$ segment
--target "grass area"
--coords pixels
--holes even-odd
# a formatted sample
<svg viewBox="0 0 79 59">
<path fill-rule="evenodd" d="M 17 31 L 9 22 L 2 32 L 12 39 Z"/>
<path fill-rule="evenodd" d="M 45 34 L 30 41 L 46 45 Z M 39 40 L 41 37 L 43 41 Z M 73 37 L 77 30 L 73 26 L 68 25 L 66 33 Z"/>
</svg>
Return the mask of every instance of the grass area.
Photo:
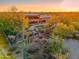
<svg viewBox="0 0 79 59">
<path fill-rule="evenodd" d="M 12 55 L 11 53 L 11 55 L 7 55 L 7 52 L 6 54 L 5 49 L 7 49 L 9 45 L 8 44 L 4 37 L 0 34 L 0 49 L 3 49 L 1 50 L 0 51 L 0 59 L 14 59 Z M 5 51 L 2 51 L 3 50 Z"/>
<path fill-rule="evenodd" d="M 5 56 L 1 54 L 0 54 L 0 59 L 13 59 L 15 58 L 11 55 L 9 56 Z"/>
<path fill-rule="evenodd" d="M 8 44 L 3 36 L 0 34 L 0 47 L 5 48 L 9 47 L 8 46 Z"/>
</svg>

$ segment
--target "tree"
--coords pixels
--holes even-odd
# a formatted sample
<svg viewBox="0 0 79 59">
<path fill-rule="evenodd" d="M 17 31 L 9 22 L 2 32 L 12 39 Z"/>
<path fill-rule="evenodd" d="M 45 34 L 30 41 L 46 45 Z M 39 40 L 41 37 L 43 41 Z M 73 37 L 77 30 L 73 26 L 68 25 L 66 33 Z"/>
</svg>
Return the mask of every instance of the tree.
<svg viewBox="0 0 79 59">
<path fill-rule="evenodd" d="M 72 34 L 76 31 L 74 26 L 71 24 L 68 26 L 68 33 L 71 33 Z"/>
<path fill-rule="evenodd" d="M 61 37 L 57 35 L 57 36 L 53 34 L 52 33 L 52 37 L 48 40 L 51 42 L 51 48 L 49 48 L 49 52 L 56 54 L 58 53 L 58 54 L 62 51 L 63 45 L 63 41 L 65 40 Z"/>
<path fill-rule="evenodd" d="M 47 25 L 48 26 L 53 25 L 51 24 L 55 23 L 59 22 L 58 17 L 55 15 L 54 14 L 51 18 L 51 19 L 48 20 Z"/>
<path fill-rule="evenodd" d="M 29 26 L 29 19 L 27 18 L 28 19 L 24 18 L 23 19 L 23 26 L 26 30 Z"/>
<path fill-rule="evenodd" d="M 74 26 L 71 24 L 68 25 L 63 23 L 58 23 L 55 28 L 54 30 L 53 28 L 53 33 L 60 36 L 64 38 L 69 35 L 73 35 L 75 31 L 76 31 Z"/>
<path fill-rule="evenodd" d="M 72 23 L 72 19 L 69 17 L 63 16 L 62 18 L 61 16 L 60 22 L 65 24 L 68 25 Z"/>
<path fill-rule="evenodd" d="M 4 32 L 8 35 L 10 35 L 14 33 L 15 31 L 14 24 L 12 23 L 8 20 L 4 18 L 0 18 L 0 32 L 4 33 Z"/>
<path fill-rule="evenodd" d="M 53 33 L 60 36 L 64 37 L 67 33 L 68 32 L 68 28 L 66 24 L 60 23 L 58 23 L 55 28 L 54 30 L 53 28 Z"/>
<path fill-rule="evenodd" d="M 12 12 L 17 12 L 19 10 L 15 7 L 17 6 L 12 6 L 10 10 Z"/>
<path fill-rule="evenodd" d="M 77 22 L 72 22 L 72 24 L 75 28 L 76 31 L 79 31 L 79 23 Z"/>
</svg>

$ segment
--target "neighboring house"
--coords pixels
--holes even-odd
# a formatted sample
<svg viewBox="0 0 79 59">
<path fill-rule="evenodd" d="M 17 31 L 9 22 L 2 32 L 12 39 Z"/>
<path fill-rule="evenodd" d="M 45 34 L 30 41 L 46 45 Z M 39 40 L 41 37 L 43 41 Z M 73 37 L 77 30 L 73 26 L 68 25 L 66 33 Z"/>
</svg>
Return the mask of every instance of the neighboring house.
<svg viewBox="0 0 79 59">
<path fill-rule="evenodd" d="M 47 14 L 43 14 L 35 13 L 29 13 L 25 14 L 25 17 L 29 19 L 29 21 L 30 25 L 39 24 L 46 24 L 49 19 L 51 19 L 51 15 Z"/>
</svg>

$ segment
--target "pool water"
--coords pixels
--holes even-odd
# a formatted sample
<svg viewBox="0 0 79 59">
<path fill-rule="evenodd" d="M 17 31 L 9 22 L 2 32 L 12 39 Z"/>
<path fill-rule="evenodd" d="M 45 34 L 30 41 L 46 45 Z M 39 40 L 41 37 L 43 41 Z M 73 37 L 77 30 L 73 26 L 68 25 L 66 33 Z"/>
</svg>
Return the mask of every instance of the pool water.
<svg viewBox="0 0 79 59">
<path fill-rule="evenodd" d="M 79 59 L 79 41 L 78 40 L 74 40 L 70 39 L 69 40 L 65 39 L 64 43 L 65 47 L 69 48 L 70 54 L 71 55 L 67 58 L 70 59 Z"/>
</svg>

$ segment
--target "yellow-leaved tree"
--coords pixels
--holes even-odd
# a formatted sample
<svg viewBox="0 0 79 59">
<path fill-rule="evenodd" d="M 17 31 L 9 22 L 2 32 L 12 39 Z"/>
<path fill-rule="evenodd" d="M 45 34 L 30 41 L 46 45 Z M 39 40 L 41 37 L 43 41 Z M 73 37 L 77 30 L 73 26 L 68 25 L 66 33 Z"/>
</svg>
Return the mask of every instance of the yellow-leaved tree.
<svg viewBox="0 0 79 59">
<path fill-rule="evenodd" d="M 23 26 L 26 30 L 29 26 L 29 19 L 27 18 L 23 18 Z"/>
<path fill-rule="evenodd" d="M 54 15 L 51 17 L 52 18 L 48 20 L 47 25 L 48 26 L 52 25 L 53 23 L 57 23 L 58 21 L 57 17 L 58 18 L 56 15 Z"/>
</svg>

